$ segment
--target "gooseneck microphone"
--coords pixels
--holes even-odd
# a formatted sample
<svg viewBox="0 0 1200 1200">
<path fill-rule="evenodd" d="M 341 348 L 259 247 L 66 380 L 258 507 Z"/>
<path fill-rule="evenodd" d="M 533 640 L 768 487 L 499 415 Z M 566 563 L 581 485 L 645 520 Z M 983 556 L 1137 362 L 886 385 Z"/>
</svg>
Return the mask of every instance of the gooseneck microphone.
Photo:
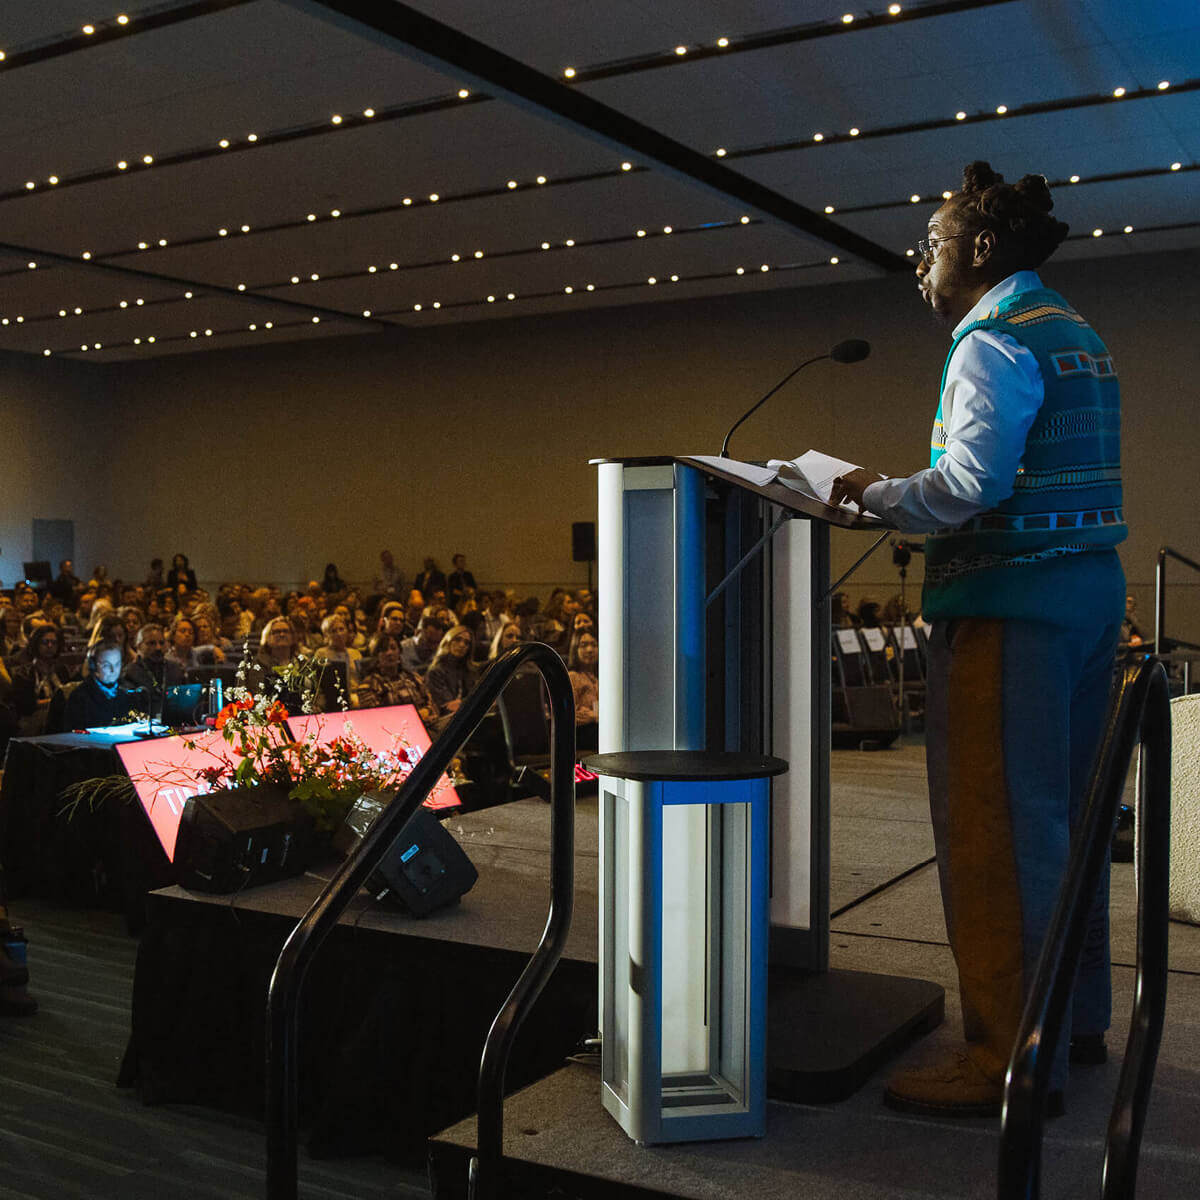
<svg viewBox="0 0 1200 1200">
<path fill-rule="evenodd" d="M 728 457 L 728 445 L 733 433 L 760 407 L 805 367 L 815 362 L 828 359 L 841 363 L 853 363 L 865 359 L 870 354 L 870 343 L 862 339 L 847 339 L 834 345 L 828 353 L 816 356 L 805 361 L 786 375 L 734 423 L 725 436 L 720 453 L 720 457 Z"/>
</svg>

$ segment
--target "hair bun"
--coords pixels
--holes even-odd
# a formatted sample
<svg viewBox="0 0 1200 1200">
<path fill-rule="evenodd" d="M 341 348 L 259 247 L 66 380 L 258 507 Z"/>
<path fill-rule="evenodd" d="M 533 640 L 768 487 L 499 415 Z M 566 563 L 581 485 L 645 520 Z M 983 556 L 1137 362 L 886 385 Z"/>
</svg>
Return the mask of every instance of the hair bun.
<svg viewBox="0 0 1200 1200">
<path fill-rule="evenodd" d="M 1032 205 L 1044 212 L 1050 212 L 1053 207 L 1053 202 L 1046 177 L 1039 174 L 1026 174 L 1014 186 L 1016 191 Z"/>
<path fill-rule="evenodd" d="M 1003 183 L 1003 175 L 993 170 L 987 161 L 977 160 L 964 167 L 962 191 L 966 193 L 979 193 L 995 185 Z"/>
</svg>

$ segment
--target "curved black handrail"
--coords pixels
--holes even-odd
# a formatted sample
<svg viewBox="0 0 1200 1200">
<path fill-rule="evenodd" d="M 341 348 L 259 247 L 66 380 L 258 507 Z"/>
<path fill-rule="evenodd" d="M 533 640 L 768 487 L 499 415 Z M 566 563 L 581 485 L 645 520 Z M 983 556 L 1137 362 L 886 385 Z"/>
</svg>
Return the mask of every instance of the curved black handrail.
<svg viewBox="0 0 1200 1200">
<path fill-rule="evenodd" d="M 1051 1070 L 1087 927 L 1088 914 L 1110 849 L 1118 805 L 1134 748 L 1140 742 L 1143 751 L 1137 819 L 1139 872 L 1135 999 L 1125 1057 L 1108 1129 L 1101 1196 L 1106 1200 L 1134 1197 L 1138 1156 L 1165 1014 L 1167 970 L 1171 731 L 1167 679 L 1162 664 L 1146 659 L 1126 665 L 1113 697 L 1107 725 L 1090 781 L 1089 795 L 1025 1009 L 1007 1075 L 999 1160 L 998 1196 L 1003 1200 L 1035 1200 L 1039 1196 L 1043 1124 Z"/>
<path fill-rule="evenodd" d="M 297 1078 L 295 1066 L 299 993 L 314 954 L 415 811 L 430 793 L 461 746 L 490 709 L 513 674 L 526 663 L 537 667 L 546 682 L 551 704 L 551 905 L 540 943 L 492 1025 L 481 1068 L 479 1102 L 479 1157 L 471 1166 L 472 1186 L 483 1200 L 495 1197 L 502 1139 L 502 1090 L 509 1049 L 528 1007 L 535 1000 L 561 956 L 569 930 L 573 907 L 574 783 L 574 699 L 569 677 L 560 656 L 547 644 L 529 643 L 512 648 L 496 661 L 414 769 L 392 803 L 377 819 L 284 943 L 270 982 L 267 1006 L 267 1200 L 297 1200 Z"/>
</svg>

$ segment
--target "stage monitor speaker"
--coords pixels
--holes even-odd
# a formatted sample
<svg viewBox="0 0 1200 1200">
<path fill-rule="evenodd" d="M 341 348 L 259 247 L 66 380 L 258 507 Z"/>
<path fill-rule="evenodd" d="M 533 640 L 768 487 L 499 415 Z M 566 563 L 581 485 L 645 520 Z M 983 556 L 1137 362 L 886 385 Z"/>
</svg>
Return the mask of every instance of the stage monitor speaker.
<svg viewBox="0 0 1200 1200">
<path fill-rule="evenodd" d="M 312 818 L 280 788 L 261 786 L 250 788 L 220 790 L 193 797 L 185 802 L 179 826 L 174 859 L 178 883 L 192 890 L 225 894 L 249 885 L 267 883 L 301 874 L 311 861 L 317 845 Z"/>
<path fill-rule="evenodd" d="M 473 887 L 478 877 L 475 867 L 458 843 L 429 809 L 420 806 L 404 826 L 380 864 L 368 879 L 365 886 L 376 898 L 389 900 L 415 916 L 422 916 L 453 903 Z"/>
<path fill-rule="evenodd" d="M 592 562 L 596 560 L 596 529 L 595 522 L 574 522 L 572 526 L 572 559 L 576 562 Z"/>
</svg>

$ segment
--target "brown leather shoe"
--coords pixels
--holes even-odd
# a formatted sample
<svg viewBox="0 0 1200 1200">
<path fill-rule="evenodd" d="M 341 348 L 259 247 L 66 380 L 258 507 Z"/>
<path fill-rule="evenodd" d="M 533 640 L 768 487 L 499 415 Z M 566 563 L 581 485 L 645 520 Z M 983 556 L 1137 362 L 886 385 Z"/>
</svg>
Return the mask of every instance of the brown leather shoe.
<svg viewBox="0 0 1200 1200">
<path fill-rule="evenodd" d="M 1003 1108 L 1004 1082 L 984 1067 L 967 1049 L 955 1048 L 944 1053 L 928 1065 L 900 1072 L 891 1079 L 884 1092 L 884 1103 L 895 1110 L 920 1115 L 955 1118 L 999 1117 Z M 1061 1116 L 1065 1111 L 1063 1092 L 1055 1091 L 1049 1094 L 1047 1101 L 1047 1117 Z"/>
</svg>

